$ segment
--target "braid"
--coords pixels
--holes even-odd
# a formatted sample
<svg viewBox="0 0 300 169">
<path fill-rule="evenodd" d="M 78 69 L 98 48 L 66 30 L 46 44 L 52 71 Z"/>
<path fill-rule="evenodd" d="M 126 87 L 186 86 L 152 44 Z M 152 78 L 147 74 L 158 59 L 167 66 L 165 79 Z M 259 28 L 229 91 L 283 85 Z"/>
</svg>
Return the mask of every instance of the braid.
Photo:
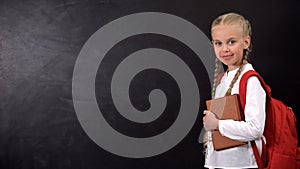
<svg viewBox="0 0 300 169">
<path fill-rule="evenodd" d="M 246 55 L 242 61 L 242 64 L 241 64 L 230 85 L 229 88 L 226 93 L 225 96 L 231 95 L 231 91 L 234 84 L 237 80 L 242 71 L 242 69 L 243 65 L 247 63 Z M 220 63 L 220 62 L 216 57 L 215 63 L 214 80 L 214 82 L 212 90 L 212 98 L 216 97 L 215 96 L 215 93 L 216 87 L 218 84 L 218 78 Z M 205 131 L 203 138 L 203 151 L 205 154 L 207 150 L 208 140 L 208 131 Z"/>
<path fill-rule="evenodd" d="M 216 57 L 215 59 L 215 63 L 214 78 L 212 89 L 212 93 L 211 94 L 213 99 L 215 96 L 215 91 L 217 86 L 219 82 L 218 83 L 219 79 L 218 80 L 219 76 L 219 73 L 221 64 L 220 60 Z M 208 131 L 205 131 L 204 135 L 203 136 L 203 153 L 205 153 L 207 149 L 208 139 Z"/>
<path fill-rule="evenodd" d="M 244 59 L 243 57 L 242 63 L 239 68 L 231 82 L 231 83 L 225 95 L 226 96 L 231 95 L 231 93 L 233 86 L 237 80 L 242 71 L 243 65 L 247 63 L 247 56 L 245 55 Z"/>
<path fill-rule="evenodd" d="M 203 137 L 203 153 L 205 154 L 207 150 L 208 142 L 208 131 L 205 130 Z"/>
<path fill-rule="evenodd" d="M 217 57 L 215 59 L 215 66 L 214 75 L 214 79 L 212 88 L 212 92 L 211 95 L 213 99 L 215 96 L 215 91 L 218 84 L 218 78 L 220 66 L 221 63 Z"/>
</svg>

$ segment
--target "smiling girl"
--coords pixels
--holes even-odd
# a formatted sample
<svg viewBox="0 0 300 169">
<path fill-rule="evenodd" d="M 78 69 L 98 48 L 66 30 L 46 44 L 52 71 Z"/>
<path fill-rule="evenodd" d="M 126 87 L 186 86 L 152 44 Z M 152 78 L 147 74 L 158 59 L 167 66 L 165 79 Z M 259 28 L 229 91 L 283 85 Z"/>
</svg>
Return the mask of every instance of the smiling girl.
<svg viewBox="0 0 300 169">
<path fill-rule="evenodd" d="M 246 95 L 246 104 L 244 109 L 245 117 L 245 121 L 235 121 L 231 119 L 223 120 L 217 119 L 213 113 L 208 110 L 204 110 L 203 124 L 206 131 L 206 134 L 204 138 L 205 158 L 205 167 L 210 169 L 219 168 L 256 168 L 258 167 L 253 153 L 250 141 L 255 140 L 257 146 L 260 153 L 262 148 L 262 141 L 266 115 L 265 110 L 266 94 L 257 77 L 253 76 L 248 79 Z M 216 98 L 239 93 L 239 83 L 242 75 L 249 70 L 254 70 L 252 64 L 248 62 L 248 56 L 250 52 L 251 42 L 251 26 L 248 20 L 241 15 L 236 13 L 227 13 L 218 17 L 212 22 L 211 31 L 212 42 L 216 56 L 216 70 L 214 83 L 212 91 L 212 97 Z M 212 142 L 211 133 L 215 130 L 219 130 L 222 135 L 238 141 L 248 142 L 248 144 L 240 146 L 217 151 L 214 148 Z M 217 71 L 223 63 L 227 68 L 219 83 L 217 79 L 219 72 Z"/>
</svg>

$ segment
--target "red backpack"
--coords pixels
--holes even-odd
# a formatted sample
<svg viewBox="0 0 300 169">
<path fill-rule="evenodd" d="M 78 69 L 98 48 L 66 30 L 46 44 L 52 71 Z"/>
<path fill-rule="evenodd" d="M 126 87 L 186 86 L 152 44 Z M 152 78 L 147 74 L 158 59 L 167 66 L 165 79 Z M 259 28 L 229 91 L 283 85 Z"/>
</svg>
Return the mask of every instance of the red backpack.
<svg viewBox="0 0 300 169">
<path fill-rule="evenodd" d="M 271 96 L 271 88 L 266 84 L 261 76 L 254 70 L 251 70 L 244 73 L 240 81 L 239 93 L 240 97 L 241 104 L 244 109 L 246 101 L 246 91 L 247 81 L 250 76 L 256 76 L 260 81 L 267 95 L 266 106 L 266 120 L 264 132 L 263 134 L 266 138 L 266 144 L 263 145 L 261 158 L 257 148 L 253 140 L 251 143 L 253 150 L 259 169 L 300 169 L 300 147 L 298 147 L 298 140 L 296 124 L 296 118 L 291 108 L 287 106 L 281 101 L 276 99 Z"/>
</svg>

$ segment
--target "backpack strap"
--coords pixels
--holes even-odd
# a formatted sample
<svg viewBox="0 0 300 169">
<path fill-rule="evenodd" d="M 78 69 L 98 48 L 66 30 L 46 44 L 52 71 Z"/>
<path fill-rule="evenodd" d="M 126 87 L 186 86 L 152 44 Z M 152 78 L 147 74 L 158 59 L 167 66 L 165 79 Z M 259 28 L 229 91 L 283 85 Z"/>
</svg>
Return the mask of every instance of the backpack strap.
<svg viewBox="0 0 300 169">
<path fill-rule="evenodd" d="M 242 75 L 239 86 L 239 93 L 241 105 L 243 109 L 245 108 L 246 100 L 247 82 L 249 77 L 254 76 L 255 76 L 259 79 L 261 84 L 265 91 L 267 95 L 267 99 L 270 99 L 271 97 L 271 88 L 266 84 L 264 80 L 260 75 L 259 73 L 253 70 L 249 70 Z M 260 156 L 256 145 L 254 140 L 250 142 L 252 143 L 251 144 L 256 161 L 259 169 L 263 169 L 265 165 L 264 165 L 266 162 L 267 153 L 266 148 L 266 143 L 265 145 L 263 138 L 262 141 L 262 155 Z"/>
<path fill-rule="evenodd" d="M 239 92 L 241 104 L 242 108 L 244 108 L 246 103 L 246 96 L 247 86 L 247 82 L 248 78 L 252 76 L 256 76 L 260 81 L 260 82 L 266 93 L 267 97 L 267 99 L 270 99 L 271 97 L 271 89 L 265 82 L 261 75 L 257 72 L 253 70 L 249 70 L 242 75 L 239 86 Z"/>
<path fill-rule="evenodd" d="M 251 144 L 253 151 L 258 167 L 258 169 L 264 169 L 265 163 L 263 159 L 262 160 L 263 155 L 265 158 L 267 155 L 266 146 L 262 138 L 263 143 L 261 144 L 263 144 L 262 149 L 262 156 L 260 156 L 258 149 L 256 145 L 255 141 L 251 141 Z"/>
</svg>

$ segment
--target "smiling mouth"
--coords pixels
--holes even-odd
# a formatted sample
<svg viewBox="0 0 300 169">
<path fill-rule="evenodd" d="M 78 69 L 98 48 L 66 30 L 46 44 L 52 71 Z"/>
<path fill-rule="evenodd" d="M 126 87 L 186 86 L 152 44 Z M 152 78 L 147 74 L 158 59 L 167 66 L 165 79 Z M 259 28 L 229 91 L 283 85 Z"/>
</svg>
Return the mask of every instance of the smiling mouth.
<svg viewBox="0 0 300 169">
<path fill-rule="evenodd" d="M 224 59 L 228 59 L 232 57 L 232 55 L 225 55 L 221 57 Z"/>
</svg>

